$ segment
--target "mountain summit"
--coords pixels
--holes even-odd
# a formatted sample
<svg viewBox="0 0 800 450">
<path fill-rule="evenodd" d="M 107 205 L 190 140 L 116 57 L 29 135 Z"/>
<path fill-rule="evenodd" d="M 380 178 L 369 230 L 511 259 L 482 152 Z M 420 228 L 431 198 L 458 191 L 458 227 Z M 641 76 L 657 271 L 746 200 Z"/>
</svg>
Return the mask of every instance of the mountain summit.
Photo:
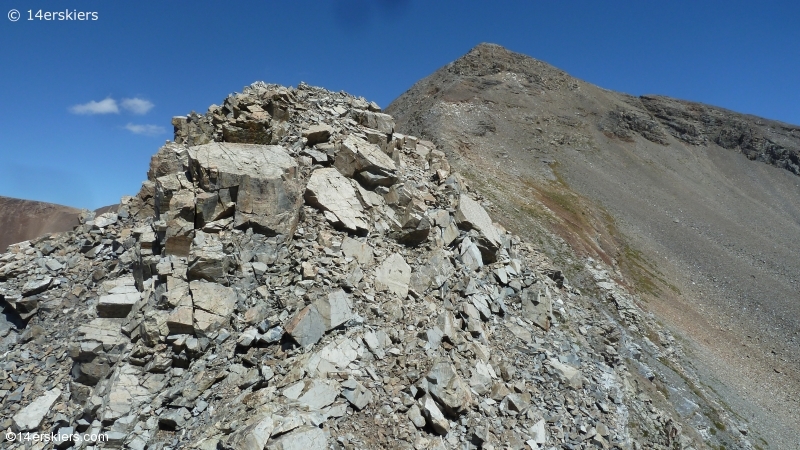
<svg viewBox="0 0 800 450">
<path fill-rule="evenodd" d="M 397 119 L 397 129 L 430 140 L 447 153 L 453 167 L 482 190 L 496 208 L 497 219 L 512 231 L 539 242 L 576 280 L 587 277 L 578 261 L 590 256 L 612 266 L 647 303 L 660 320 L 681 331 L 709 372 L 697 375 L 742 410 L 750 411 L 779 449 L 796 445 L 800 425 L 792 411 L 798 407 L 800 379 L 792 368 L 800 364 L 798 283 L 800 244 L 800 127 L 706 105 L 660 96 L 634 96 L 613 92 L 577 79 L 545 63 L 492 44 L 482 44 L 412 86 L 386 109 Z M 554 232 L 561 239 L 551 239 L 547 232 Z"/>
</svg>

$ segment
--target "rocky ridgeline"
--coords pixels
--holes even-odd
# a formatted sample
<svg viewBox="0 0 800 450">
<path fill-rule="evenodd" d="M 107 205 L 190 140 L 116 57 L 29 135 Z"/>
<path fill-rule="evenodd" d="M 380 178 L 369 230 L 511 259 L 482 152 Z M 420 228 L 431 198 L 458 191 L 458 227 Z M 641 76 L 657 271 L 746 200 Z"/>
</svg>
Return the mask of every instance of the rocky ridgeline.
<svg viewBox="0 0 800 450">
<path fill-rule="evenodd" d="M 164 145 L 153 158 L 147 180 L 137 196 L 123 198 L 117 213 L 85 214 L 74 231 L 13 245 L 0 258 L 0 290 L 6 319 L 0 319 L 0 418 L 3 430 L 66 434 L 104 433 L 109 442 L 60 441 L 56 448 L 199 449 L 532 448 L 685 448 L 681 428 L 640 390 L 619 354 L 624 329 L 593 306 L 534 248 L 492 222 L 478 194 L 470 190 L 432 143 L 394 132 L 394 119 L 362 99 L 300 84 L 296 89 L 256 83 L 205 113 L 174 118 L 175 142 Z M 637 309 L 598 265 L 593 272 L 629 327 L 642 319 Z M 3 448 L 49 448 L 53 444 L 5 443 Z"/>
</svg>

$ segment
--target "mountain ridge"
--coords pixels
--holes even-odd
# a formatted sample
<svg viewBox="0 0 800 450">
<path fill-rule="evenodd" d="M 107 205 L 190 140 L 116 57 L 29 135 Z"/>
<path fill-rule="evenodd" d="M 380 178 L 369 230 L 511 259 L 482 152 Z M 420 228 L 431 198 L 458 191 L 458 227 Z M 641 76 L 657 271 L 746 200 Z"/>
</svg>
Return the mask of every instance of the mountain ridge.
<svg viewBox="0 0 800 450">
<path fill-rule="evenodd" d="M 779 449 L 795 444 L 797 424 L 790 419 L 778 427 L 770 409 L 781 410 L 779 417 L 789 417 L 800 380 L 786 372 L 800 357 L 796 344 L 800 313 L 793 274 L 800 269 L 795 256 L 800 249 L 792 236 L 800 235 L 800 193 L 797 166 L 800 131 L 796 126 L 664 96 L 632 96 L 597 87 L 542 62 L 492 44 L 482 44 L 418 82 L 387 107 L 401 131 L 430 139 L 446 152 L 452 164 L 487 195 L 504 227 L 540 243 L 578 283 L 587 277 L 575 258 L 590 256 L 610 264 L 648 303 L 646 307 L 691 343 L 711 369 L 702 379 L 718 377 L 739 393 L 728 396 L 748 399 Z M 746 341 L 747 356 L 732 343 Z"/>
</svg>

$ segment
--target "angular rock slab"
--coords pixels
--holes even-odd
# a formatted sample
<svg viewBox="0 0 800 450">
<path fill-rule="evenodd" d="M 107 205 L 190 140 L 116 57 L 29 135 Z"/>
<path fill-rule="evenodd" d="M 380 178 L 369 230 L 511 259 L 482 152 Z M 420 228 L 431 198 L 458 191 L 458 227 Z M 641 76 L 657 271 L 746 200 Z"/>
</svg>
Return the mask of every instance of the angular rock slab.
<svg viewBox="0 0 800 450">
<path fill-rule="evenodd" d="M 467 195 L 461 194 L 459 197 L 459 203 L 454 217 L 459 228 L 467 230 L 475 230 L 481 233 L 481 252 L 485 261 L 490 263 L 495 261 L 495 252 L 502 246 L 502 238 L 500 233 L 494 225 L 489 215 L 481 205 Z"/>
<path fill-rule="evenodd" d="M 97 308 L 98 317 L 105 318 L 125 318 L 130 312 L 135 304 L 141 297 L 139 292 L 133 293 L 118 293 L 101 296 L 98 301 Z"/>
<path fill-rule="evenodd" d="M 561 363 L 561 362 L 555 359 L 550 359 L 549 364 L 555 371 L 561 380 L 572 388 L 575 389 L 581 389 L 583 382 L 581 371 L 569 365 Z"/>
<path fill-rule="evenodd" d="M 302 136 L 307 139 L 307 145 L 312 146 L 319 143 L 327 142 L 333 132 L 333 128 L 328 125 L 324 124 L 311 125 L 308 129 L 303 131 Z"/>
<path fill-rule="evenodd" d="M 25 297 L 31 296 L 45 291 L 45 290 L 49 289 L 53 281 L 53 277 L 45 277 L 40 280 L 31 280 L 25 283 L 25 284 L 22 288 L 22 296 Z"/>
<path fill-rule="evenodd" d="M 360 383 L 354 379 L 348 379 L 341 384 L 343 389 L 342 394 L 357 410 L 361 410 L 367 406 L 372 401 L 373 397 L 372 392 Z"/>
<path fill-rule="evenodd" d="M 195 332 L 201 335 L 205 335 L 216 330 L 229 320 L 230 315 L 234 312 L 237 296 L 233 289 L 214 283 L 196 280 L 189 283 L 189 288 L 192 294 L 194 309 L 194 324 Z"/>
<path fill-rule="evenodd" d="M 256 231 L 268 235 L 280 234 L 291 237 L 297 224 L 302 203 L 302 189 L 297 178 L 297 162 L 282 146 L 224 143 L 216 142 L 188 148 L 189 168 L 193 178 L 201 188 L 208 192 L 215 192 L 226 189 L 236 192 L 236 205 L 234 225 L 238 227 L 252 226 Z"/>
<path fill-rule="evenodd" d="M 369 185 L 377 185 L 390 186 L 398 179 L 395 174 L 396 168 L 394 161 L 376 145 L 353 136 L 348 136 L 339 146 L 333 165 L 346 177 L 353 177 L 360 175 L 361 179 Z"/>
<path fill-rule="evenodd" d="M 351 302 L 347 294 L 341 288 L 327 295 L 327 297 L 318 299 L 315 303 L 318 311 L 322 317 L 326 330 L 327 331 L 339 326 L 351 319 L 353 315 Z"/>
<path fill-rule="evenodd" d="M 411 269 L 402 256 L 397 253 L 392 253 L 375 271 L 375 286 L 378 291 L 388 291 L 397 295 L 404 299 L 407 296 L 411 277 Z"/>
<path fill-rule="evenodd" d="M 410 287 L 422 295 L 429 287 L 437 289 L 443 285 L 452 274 L 455 269 L 445 251 L 441 249 L 438 249 L 433 251 L 428 260 L 413 273 L 410 280 Z"/>
<path fill-rule="evenodd" d="M 524 315 L 535 324 L 547 332 L 550 328 L 552 315 L 552 302 L 549 296 L 543 296 L 538 292 L 531 289 L 524 289 L 520 296 Z"/>
<path fill-rule="evenodd" d="M 356 191 L 349 180 L 343 176 L 335 168 L 324 168 L 313 171 L 306 188 L 305 198 L 308 204 L 322 210 L 330 213 L 333 217 L 326 213 L 326 217 L 334 224 L 360 234 L 366 233 L 369 229 L 363 207 L 357 196 Z"/>
<path fill-rule="evenodd" d="M 324 319 L 317 309 L 316 305 L 312 304 L 307 306 L 294 316 L 290 322 L 286 325 L 286 331 L 300 346 L 305 347 L 314 344 L 320 340 L 326 331 Z"/>
<path fill-rule="evenodd" d="M 50 409 L 55 402 L 61 395 L 61 389 L 55 388 L 43 394 L 23 409 L 22 409 L 13 416 L 13 423 L 17 430 L 22 431 L 37 431 L 44 417 L 49 413 Z"/>
<path fill-rule="evenodd" d="M 428 393 L 440 404 L 444 407 L 448 414 L 457 415 L 469 408 L 472 403 L 472 395 L 469 387 L 466 381 L 459 376 L 453 364 L 448 361 L 442 360 L 434 364 L 430 371 L 426 376 L 428 387 Z"/>
</svg>

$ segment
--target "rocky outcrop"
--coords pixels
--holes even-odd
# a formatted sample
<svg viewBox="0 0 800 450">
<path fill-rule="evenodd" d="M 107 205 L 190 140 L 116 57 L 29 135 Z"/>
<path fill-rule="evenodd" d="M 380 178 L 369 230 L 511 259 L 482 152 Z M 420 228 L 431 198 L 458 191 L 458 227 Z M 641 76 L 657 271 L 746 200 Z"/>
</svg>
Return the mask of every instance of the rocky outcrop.
<svg viewBox="0 0 800 450">
<path fill-rule="evenodd" d="M 631 447 L 635 439 L 648 448 L 664 448 L 680 440 L 663 415 L 648 412 L 649 438 L 635 438 L 628 433 L 629 407 L 643 404 L 624 362 L 598 353 L 601 337 L 576 331 L 596 328 L 605 319 L 562 278 L 557 282 L 546 275 L 547 261 L 534 247 L 496 226 L 477 196 L 447 164 L 433 144 L 393 133 L 393 120 L 362 99 L 303 85 L 295 89 L 257 83 L 200 116 L 176 117 L 176 141 L 158 150 L 140 194 L 122 201 L 122 214 L 98 215 L 65 234 L 13 246 L 0 257 L 1 293 L 7 319 L 0 323 L 2 391 L 3 429 L 75 430 L 107 436 L 109 448 L 295 449 L 358 448 L 467 448 L 563 446 Z M 77 442 L 75 448 L 89 448 L 93 443 Z"/>
</svg>

